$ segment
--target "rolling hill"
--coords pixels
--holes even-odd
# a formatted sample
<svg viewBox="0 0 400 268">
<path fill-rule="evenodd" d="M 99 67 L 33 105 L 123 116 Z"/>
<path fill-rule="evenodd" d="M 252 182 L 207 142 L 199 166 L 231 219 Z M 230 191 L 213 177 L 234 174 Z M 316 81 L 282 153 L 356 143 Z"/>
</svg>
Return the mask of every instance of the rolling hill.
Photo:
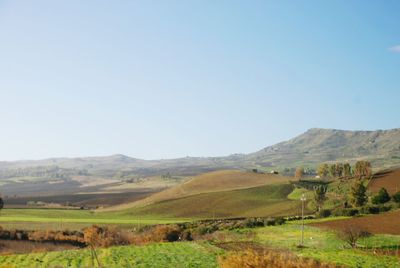
<svg viewBox="0 0 400 268">
<path fill-rule="evenodd" d="M 32 195 L 37 193 L 31 189 L 41 189 L 46 192 L 50 191 L 56 193 L 60 191 L 79 192 L 86 186 L 85 192 L 95 191 L 99 192 L 108 187 L 128 181 L 135 182 L 145 177 L 160 176 L 165 179 L 176 176 L 190 177 L 209 172 L 219 170 L 235 169 L 244 171 L 255 168 L 265 171 L 291 169 L 301 165 L 307 167 L 315 168 L 322 162 L 347 161 L 354 162 L 360 159 L 365 159 L 371 161 L 375 171 L 400 166 L 400 129 L 369 131 L 350 131 L 314 128 L 290 140 L 273 145 L 256 152 L 248 154 L 237 154 L 221 157 L 187 157 L 175 159 L 147 160 L 137 159 L 122 155 L 116 155 L 101 157 L 55 158 L 40 160 L 31 160 L 7 162 L 0 162 L 0 182 L 3 194 L 18 194 Z M 86 185 L 92 185 L 88 189 Z"/>
<path fill-rule="evenodd" d="M 175 199 L 201 194 L 235 190 L 267 185 L 287 183 L 289 182 L 288 178 L 273 174 L 263 174 L 251 172 L 244 172 L 237 170 L 223 170 L 206 173 L 196 176 L 188 181 L 152 195 L 136 202 L 123 204 L 105 209 L 109 211 L 114 210 L 118 210 L 136 207 L 140 207 Z"/>
<path fill-rule="evenodd" d="M 152 216 L 156 217 L 177 218 L 198 218 L 203 219 L 216 217 L 219 218 L 245 217 L 265 217 L 294 215 L 300 213 L 301 209 L 301 203 L 297 200 L 290 200 L 286 197 L 293 191 L 294 186 L 288 183 L 273 184 L 243 189 L 204 193 L 173 199 L 166 200 L 150 204 L 146 206 L 136 207 L 121 210 L 119 213 L 133 215 L 137 217 L 143 216 L 146 217 Z"/>
</svg>

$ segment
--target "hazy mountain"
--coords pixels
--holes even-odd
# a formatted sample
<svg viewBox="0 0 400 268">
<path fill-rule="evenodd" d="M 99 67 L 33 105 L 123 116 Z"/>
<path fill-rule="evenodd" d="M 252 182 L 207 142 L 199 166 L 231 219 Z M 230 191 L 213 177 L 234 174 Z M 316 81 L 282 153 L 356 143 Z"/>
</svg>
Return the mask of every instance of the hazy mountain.
<svg viewBox="0 0 400 268">
<path fill-rule="evenodd" d="M 348 161 L 352 162 L 361 159 L 367 159 L 373 162 L 376 167 L 393 166 L 400 164 L 400 129 L 369 131 L 348 131 L 332 129 L 323 129 L 313 128 L 298 136 L 288 141 L 282 142 L 272 146 L 267 147 L 259 151 L 246 156 L 247 161 L 263 166 L 290 166 L 292 167 L 300 164 L 307 165 L 316 165 L 322 162 L 337 161 Z"/>
<path fill-rule="evenodd" d="M 57 158 L 33 161 L 0 162 L 0 170 L 20 169 L 30 167 L 37 167 L 56 166 L 63 169 L 74 169 L 82 171 L 81 173 L 104 177 L 131 175 L 141 176 L 158 175 L 170 173 L 174 175 L 192 175 L 208 171 L 230 168 L 252 168 L 279 169 L 301 165 L 315 167 L 321 162 L 336 161 L 355 161 L 359 159 L 367 159 L 372 161 L 375 167 L 387 167 L 400 165 L 400 129 L 369 131 L 349 131 L 329 129 L 320 129 L 314 128 L 290 140 L 273 145 L 251 154 L 236 154 L 224 157 L 188 157 L 176 159 L 158 160 L 144 160 L 133 158 L 123 155 L 115 155 L 103 157 L 68 158 Z"/>
</svg>

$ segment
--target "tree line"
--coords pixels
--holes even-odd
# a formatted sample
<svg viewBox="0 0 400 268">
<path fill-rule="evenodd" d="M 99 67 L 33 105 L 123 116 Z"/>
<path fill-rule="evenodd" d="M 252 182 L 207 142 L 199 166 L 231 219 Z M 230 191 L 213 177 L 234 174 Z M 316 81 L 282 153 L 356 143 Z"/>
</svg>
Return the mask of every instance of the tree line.
<svg viewBox="0 0 400 268">
<path fill-rule="evenodd" d="M 330 177 L 333 178 L 349 178 L 354 177 L 363 178 L 367 178 L 372 176 L 372 166 L 370 162 L 362 160 L 363 161 L 358 161 L 352 166 L 348 163 L 340 163 L 328 164 L 326 163 L 322 164 L 318 167 L 317 174 L 322 178 Z"/>
</svg>

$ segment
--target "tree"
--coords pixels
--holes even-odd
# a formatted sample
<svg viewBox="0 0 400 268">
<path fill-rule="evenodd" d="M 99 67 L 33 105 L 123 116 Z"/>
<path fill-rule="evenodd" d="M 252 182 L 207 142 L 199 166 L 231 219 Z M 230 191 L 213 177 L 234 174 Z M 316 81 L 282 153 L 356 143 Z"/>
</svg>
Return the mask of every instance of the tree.
<svg viewBox="0 0 400 268">
<path fill-rule="evenodd" d="M 367 237 L 371 235 L 370 233 L 364 230 L 363 230 L 356 226 L 348 225 L 350 226 L 345 227 L 345 229 L 339 233 L 339 237 L 343 240 L 350 246 L 353 248 L 356 248 L 357 246 L 357 241 L 361 238 Z"/>
<path fill-rule="evenodd" d="M 320 185 L 316 187 L 314 191 L 314 199 L 317 205 L 318 212 L 319 211 L 320 211 L 322 206 L 323 206 L 324 201 L 326 200 L 326 196 L 327 188 L 325 185 Z"/>
<path fill-rule="evenodd" d="M 391 199 L 389 194 L 385 188 L 381 188 L 378 193 L 372 199 L 372 203 L 375 204 L 383 204 L 387 202 Z"/>
<path fill-rule="evenodd" d="M 350 164 L 348 163 L 344 163 L 343 168 L 343 177 L 348 178 L 352 176 L 352 169 Z"/>
<path fill-rule="evenodd" d="M 396 193 L 392 196 L 392 198 L 396 203 L 400 203 L 400 191 Z"/>
<path fill-rule="evenodd" d="M 343 177 L 344 166 L 343 163 L 337 163 L 335 166 L 336 169 L 336 173 L 337 177 L 341 178 L 342 177 Z"/>
<path fill-rule="evenodd" d="M 318 168 L 318 172 L 317 170 L 318 175 L 322 178 L 327 177 L 329 173 L 329 165 L 325 163 L 326 164 L 321 164 Z"/>
<path fill-rule="evenodd" d="M 301 179 L 303 177 L 304 173 L 304 169 L 303 167 L 300 167 L 296 168 L 295 174 L 295 178 L 297 179 Z"/>
<path fill-rule="evenodd" d="M 333 178 L 335 178 L 337 176 L 336 169 L 336 164 L 333 164 L 329 166 L 329 175 Z"/>
<path fill-rule="evenodd" d="M 366 178 L 371 176 L 372 174 L 372 167 L 370 162 L 368 161 L 357 161 L 355 165 L 355 176 L 359 177 L 360 178 Z"/>
<path fill-rule="evenodd" d="M 351 200 L 353 205 L 357 207 L 362 206 L 366 203 L 368 198 L 367 199 L 366 193 L 367 189 L 364 185 L 362 181 L 356 181 L 351 188 Z"/>
</svg>

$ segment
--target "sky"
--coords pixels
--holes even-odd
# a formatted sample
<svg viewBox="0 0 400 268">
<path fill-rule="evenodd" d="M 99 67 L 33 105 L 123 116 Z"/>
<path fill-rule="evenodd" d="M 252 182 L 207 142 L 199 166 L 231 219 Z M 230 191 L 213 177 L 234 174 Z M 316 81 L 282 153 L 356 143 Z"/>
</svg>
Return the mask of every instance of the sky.
<svg viewBox="0 0 400 268">
<path fill-rule="evenodd" d="M 62 1 L 0 1 L 0 160 L 35 159 L 54 157 L 73 157 L 122 154 L 145 159 L 158 159 L 191 156 L 219 156 L 237 153 L 249 153 L 296 136 L 313 127 L 355 130 L 369 130 L 399 128 L 400 70 L 400 1 L 282 1 L 176 1 L 172 0 L 132 1 L 66 0 Z"/>
</svg>

